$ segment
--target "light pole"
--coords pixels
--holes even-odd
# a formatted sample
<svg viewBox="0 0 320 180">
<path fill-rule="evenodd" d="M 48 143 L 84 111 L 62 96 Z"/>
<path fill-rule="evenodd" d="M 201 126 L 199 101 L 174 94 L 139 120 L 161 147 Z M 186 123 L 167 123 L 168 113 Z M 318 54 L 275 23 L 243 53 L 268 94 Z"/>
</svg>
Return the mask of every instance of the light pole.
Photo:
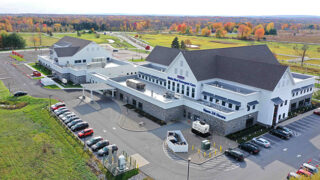
<svg viewBox="0 0 320 180">
<path fill-rule="evenodd" d="M 187 176 L 187 180 L 189 180 L 189 171 L 191 158 L 189 156 L 188 161 L 188 167 Z"/>
</svg>

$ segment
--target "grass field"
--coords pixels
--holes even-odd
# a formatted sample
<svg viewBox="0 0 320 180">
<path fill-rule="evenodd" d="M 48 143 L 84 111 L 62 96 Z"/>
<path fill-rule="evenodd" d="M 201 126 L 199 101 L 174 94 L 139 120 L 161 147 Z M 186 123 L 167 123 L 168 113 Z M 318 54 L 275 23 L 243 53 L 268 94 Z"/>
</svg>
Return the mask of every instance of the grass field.
<svg viewBox="0 0 320 180">
<path fill-rule="evenodd" d="M 256 45 L 267 44 L 273 53 L 280 54 L 296 55 L 296 51 L 294 50 L 294 46 L 301 47 L 303 46 L 301 44 L 283 43 L 274 42 L 254 41 L 246 41 L 234 39 L 221 39 L 213 37 L 191 36 L 175 34 L 141 34 L 141 39 L 147 41 L 152 47 L 157 45 L 169 47 L 171 46 L 171 43 L 174 37 L 178 37 L 179 41 L 189 39 L 193 45 L 199 45 L 200 49 L 206 49 L 221 48 L 241 46 L 252 45 Z M 309 49 L 306 55 L 311 58 L 320 58 L 320 53 L 317 48 L 320 48 L 320 45 L 309 45 Z"/>
<path fill-rule="evenodd" d="M 135 62 L 144 62 L 146 60 L 144 59 L 132 59 L 128 61 Z"/>
<path fill-rule="evenodd" d="M 304 63 L 314 64 L 319 65 L 320 65 L 320 60 L 306 60 L 308 61 L 304 61 Z"/>
<path fill-rule="evenodd" d="M 41 38 L 41 46 L 50 46 L 59 40 L 59 39 L 52 37 L 46 35 L 42 33 Z M 39 34 L 37 33 L 19 33 L 19 35 L 20 35 L 26 40 L 26 44 L 27 48 L 28 46 L 30 47 L 34 47 L 34 42 L 33 44 L 32 38 L 33 36 L 38 37 L 39 37 Z M 40 42 L 38 42 L 37 41 L 36 46 L 40 46 Z"/>
<path fill-rule="evenodd" d="M 42 74 L 47 75 L 51 75 L 52 74 L 51 70 L 48 69 L 43 66 L 39 65 L 38 65 L 35 63 L 30 63 L 27 65 L 29 65 L 38 71 Z"/>
<path fill-rule="evenodd" d="M 48 99 L 43 99 L 26 96 L 17 98 L 9 96 L 9 92 L 5 87 L 0 80 L 0 101 L 17 101 L 26 102 L 29 104 L 22 109 L 10 110 L 0 109 L 0 136 L 0 171 L 1 179 L 97 179 L 87 164 L 90 158 L 83 150 L 82 146 L 69 134 L 64 129 L 55 119 L 51 117 L 46 109 L 48 103 Z"/>
<path fill-rule="evenodd" d="M 107 35 L 100 34 L 100 37 L 98 38 L 97 39 L 96 34 L 92 33 L 93 34 L 82 34 L 80 35 L 82 36 L 78 37 L 76 33 L 62 33 L 58 34 L 58 33 L 53 35 L 56 37 L 61 38 L 65 36 L 68 36 L 75 37 L 84 39 L 96 42 L 96 43 L 101 44 L 105 43 L 109 44 L 115 48 L 135 48 L 135 47 L 125 41 L 123 41 L 120 39 L 116 37 Z M 115 42 L 111 43 L 107 40 L 112 40 Z"/>
<path fill-rule="evenodd" d="M 16 55 L 9 55 L 10 57 L 20 62 L 25 61 L 27 61 L 25 59 L 20 57 Z"/>
<path fill-rule="evenodd" d="M 50 85 L 46 86 L 42 86 L 45 88 L 50 89 L 61 89 L 56 85 Z"/>
</svg>

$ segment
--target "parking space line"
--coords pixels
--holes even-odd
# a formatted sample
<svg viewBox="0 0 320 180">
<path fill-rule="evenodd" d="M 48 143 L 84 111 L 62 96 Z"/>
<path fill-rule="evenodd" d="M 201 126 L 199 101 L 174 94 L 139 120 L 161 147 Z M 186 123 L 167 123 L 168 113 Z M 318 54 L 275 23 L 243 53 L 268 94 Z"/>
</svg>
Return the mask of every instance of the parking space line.
<svg viewBox="0 0 320 180">
<path fill-rule="evenodd" d="M 301 133 L 305 131 L 302 131 L 302 130 L 298 128 L 293 125 L 289 125 L 285 126 L 288 127 L 290 129 Z"/>
<path fill-rule="evenodd" d="M 320 121 L 312 118 L 305 118 L 298 121 L 301 122 L 302 122 L 310 124 L 313 123 L 320 123 Z"/>
<path fill-rule="evenodd" d="M 293 123 L 293 125 L 297 125 L 298 126 L 307 128 L 311 128 L 312 126 L 306 124 L 301 122 L 300 122 L 297 121 Z"/>
</svg>

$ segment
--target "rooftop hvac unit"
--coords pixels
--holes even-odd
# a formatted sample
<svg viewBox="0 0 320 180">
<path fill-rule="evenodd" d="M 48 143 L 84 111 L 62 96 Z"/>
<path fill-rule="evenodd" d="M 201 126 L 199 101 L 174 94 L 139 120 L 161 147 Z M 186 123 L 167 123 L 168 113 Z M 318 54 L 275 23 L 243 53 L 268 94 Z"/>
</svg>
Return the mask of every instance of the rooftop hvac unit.
<svg viewBox="0 0 320 180">
<path fill-rule="evenodd" d="M 139 90 L 144 90 L 145 88 L 145 84 L 137 80 L 133 79 L 127 79 L 126 81 L 126 85 L 129 87 Z"/>
</svg>

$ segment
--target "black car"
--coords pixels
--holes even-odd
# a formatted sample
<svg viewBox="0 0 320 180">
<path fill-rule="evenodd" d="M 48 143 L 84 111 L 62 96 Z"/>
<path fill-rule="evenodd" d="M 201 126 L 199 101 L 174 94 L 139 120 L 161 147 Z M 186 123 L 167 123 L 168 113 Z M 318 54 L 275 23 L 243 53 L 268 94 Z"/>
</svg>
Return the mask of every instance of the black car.
<svg viewBox="0 0 320 180">
<path fill-rule="evenodd" d="M 289 135 L 290 137 L 293 136 L 293 131 L 290 129 L 286 127 L 282 126 L 277 126 L 276 129 L 280 130 Z"/>
<path fill-rule="evenodd" d="M 110 145 L 109 145 L 99 150 L 98 153 L 99 156 L 108 155 L 109 155 L 109 150 L 110 148 L 112 152 L 113 154 L 113 152 L 118 150 L 118 147 L 114 144 Z"/>
<path fill-rule="evenodd" d="M 252 154 L 258 154 L 260 151 L 259 147 L 251 143 L 247 142 L 245 143 L 243 143 L 239 145 L 239 148 L 248 152 Z"/>
<path fill-rule="evenodd" d="M 101 141 L 100 141 L 97 143 L 91 146 L 92 151 L 96 152 L 97 151 L 100 149 L 102 149 L 104 147 L 109 145 L 109 141 L 107 140 L 103 140 Z"/>
<path fill-rule="evenodd" d="M 56 113 L 57 117 L 58 116 L 64 113 L 69 112 L 69 110 L 68 109 L 64 109 Z"/>
<path fill-rule="evenodd" d="M 243 153 L 240 152 L 232 149 L 230 148 L 225 151 L 225 155 L 229 156 L 237 160 L 238 161 L 244 161 L 244 157 Z"/>
<path fill-rule="evenodd" d="M 67 125 L 69 128 L 81 122 L 84 122 L 80 119 L 76 119 L 72 121 L 67 124 Z"/>
<path fill-rule="evenodd" d="M 65 124 L 67 124 L 75 120 L 80 119 L 79 117 L 75 116 L 76 117 L 72 117 L 64 121 Z"/>
<path fill-rule="evenodd" d="M 14 97 L 18 97 L 27 95 L 27 92 L 22 91 L 18 91 L 14 93 Z"/>
<path fill-rule="evenodd" d="M 94 137 L 89 140 L 86 142 L 87 146 L 89 146 L 90 147 L 98 142 L 103 140 L 104 139 L 100 136 L 96 136 L 98 137 Z"/>
<path fill-rule="evenodd" d="M 89 126 L 90 125 L 86 122 L 82 122 L 80 123 L 79 123 L 71 127 L 71 130 L 75 132 L 76 131 L 82 130 L 88 128 Z"/>
<path fill-rule="evenodd" d="M 280 138 L 285 139 L 289 139 L 290 137 L 290 135 L 286 133 L 285 134 L 282 130 L 276 129 L 271 129 L 269 133 Z"/>
</svg>

